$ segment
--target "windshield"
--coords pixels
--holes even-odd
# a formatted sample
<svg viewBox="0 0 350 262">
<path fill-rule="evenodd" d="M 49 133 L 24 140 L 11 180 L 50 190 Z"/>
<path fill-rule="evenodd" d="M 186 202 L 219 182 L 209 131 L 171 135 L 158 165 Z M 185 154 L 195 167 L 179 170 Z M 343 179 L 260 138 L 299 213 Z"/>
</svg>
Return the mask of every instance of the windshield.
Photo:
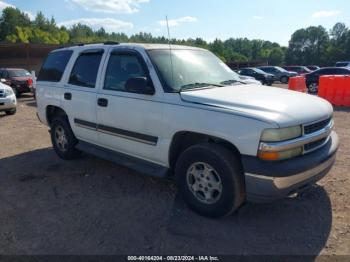
<svg viewBox="0 0 350 262">
<path fill-rule="evenodd" d="M 252 69 L 256 72 L 261 74 L 265 74 L 267 73 L 262 70 L 257 68 L 254 68 L 256 69 Z"/>
<path fill-rule="evenodd" d="M 19 77 L 30 76 L 30 73 L 29 72 L 25 70 L 20 69 L 18 70 L 13 70 L 9 71 L 9 76 L 12 77 Z"/>
<path fill-rule="evenodd" d="M 190 89 L 201 88 L 211 85 L 216 86 L 229 85 L 240 81 L 238 74 L 234 72 L 223 62 L 209 51 L 201 50 L 194 50 L 176 49 L 171 51 L 169 50 L 149 50 L 148 52 L 151 59 L 157 68 L 161 78 L 166 86 L 165 85 L 166 91 L 174 92 L 178 92 L 186 88 L 192 88 Z"/>
</svg>

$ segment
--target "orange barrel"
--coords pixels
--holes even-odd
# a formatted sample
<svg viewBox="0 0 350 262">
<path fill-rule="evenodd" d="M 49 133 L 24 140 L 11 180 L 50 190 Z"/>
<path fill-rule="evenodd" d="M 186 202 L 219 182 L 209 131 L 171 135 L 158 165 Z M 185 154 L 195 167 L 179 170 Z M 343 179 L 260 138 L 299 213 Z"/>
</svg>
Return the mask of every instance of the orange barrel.
<svg viewBox="0 0 350 262">
<path fill-rule="evenodd" d="M 302 76 L 300 76 L 300 92 L 308 93 L 307 92 L 308 90 L 306 84 L 306 79 L 304 75 Z"/>
<path fill-rule="evenodd" d="M 297 77 L 290 77 L 289 79 L 288 86 L 289 90 L 293 90 L 295 91 L 297 83 Z"/>
<path fill-rule="evenodd" d="M 349 106 L 350 108 L 350 76 L 346 76 L 345 78 L 344 91 L 343 96 L 343 100 L 342 105 L 345 106 Z"/>
<path fill-rule="evenodd" d="M 306 92 L 307 90 L 305 80 L 305 78 L 301 76 L 298 76 L 294 77 L 290 77 L 289 80 L 288 84 L 289 90 L 291 90 L 301 92 Z"/>
<path fill-rule="evenodd" d="M 346 80 L 345 76 L 341 75 L 337 75 L 336 77 L 335 75 L 335 83 L 333 87 L 334 91 L 332 100 L 334 105 L 339 106 L 343 105 L 344 95 L 345 90 Z"/>
<path fill-rule="evenodd" d="M 323 98 L 327 100 L 327 90 L 329 85 L 330 87 L 330 84 L 332 76 L 328 75 L 323 75 L 325 76 L 320 76 L 319 81 L 318 96 Z"/>
</svg>

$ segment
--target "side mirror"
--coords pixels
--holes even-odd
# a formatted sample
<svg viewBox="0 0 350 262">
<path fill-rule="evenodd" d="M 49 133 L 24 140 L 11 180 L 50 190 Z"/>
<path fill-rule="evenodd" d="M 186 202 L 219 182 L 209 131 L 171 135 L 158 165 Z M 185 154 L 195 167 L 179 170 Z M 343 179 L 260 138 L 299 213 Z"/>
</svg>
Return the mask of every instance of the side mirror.
<svg viewBox="0 0 350 262">
<path fill-rule="evenodd" d="M 142 94 L 150 95 L 154 95 L 155 91 L 153 87 L 149 86 L 148 82 L 146 77 L 136 77 L 128 79 L 125 85 L 125 88 L 127 92 Z"/>
<path fill-rule="evenodd" d="M 6 83 L 6 79 L 1 78 L 0 81 L 2 83 Z"/>
</svg>

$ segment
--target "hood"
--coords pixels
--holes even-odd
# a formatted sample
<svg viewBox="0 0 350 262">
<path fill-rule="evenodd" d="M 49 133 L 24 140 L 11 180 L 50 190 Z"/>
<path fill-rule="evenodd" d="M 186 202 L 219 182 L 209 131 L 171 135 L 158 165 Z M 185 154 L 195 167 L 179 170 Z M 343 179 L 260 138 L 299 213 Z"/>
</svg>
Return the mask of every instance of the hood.
<svg viewBox="0 0 350 262">
<path fill-rule="evenodd" d="M 291 76 L 296 76 L 299 74 L 296 72 L 292 71 L 288 71 L 288 74 Z"/>
<path fill-rule="evenodd" d="M 11 87 L 7 85 L 0 82 L 0 90 L 11 89 Z"/>
<path fill-rule="evenodd" d="M 256 118 L 268 122 L 272 122 L 281 127 L 286 127 L 296 125 L 309 123 L 328 118 L 332 115 L 333 109 L 330 103 L 320 98 L 305 94 L 280 88 L 254 85 L 237 85 L 235 86 L 229 86 L 197 90 L 187 91 L 181 93 L 181 97 L 184 102 L 200 104 L 231 111 L 234 113 Z"/>
</svg>

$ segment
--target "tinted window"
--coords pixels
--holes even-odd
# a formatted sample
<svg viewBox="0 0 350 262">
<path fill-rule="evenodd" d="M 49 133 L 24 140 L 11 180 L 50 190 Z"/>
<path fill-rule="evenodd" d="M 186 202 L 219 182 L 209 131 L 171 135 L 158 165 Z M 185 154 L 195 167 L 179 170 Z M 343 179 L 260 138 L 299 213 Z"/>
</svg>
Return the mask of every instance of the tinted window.
<svg viewBox="0 0 350 262">
<path fill-rule="evenodd" d="M 7 78 L 7 72 L 3 70 L 0 70 L 0 78 Z"/>
<path fill-rule="evenodd" d="M 350 63 L 346 62 L 339 62 L 335 65 L 338 67 L 345 67 L 349 66 Z"/>
<path fill-rule="evenodd" d="M 267 72 L 271 72 L 271 68 L 260 68 L 262 71 Z"/>
<path fill-rule="evenodd" d="M 64 72 L 66 66 L 73 52 L 74 51 L 66 50 L 64 51 L 59 51 L 51 53 L 49 55 L 45 61 L 39 73 L 38 77 L 38 81 L 42 81 L 59 82 L 61 79 Z"/>
<path fill-rule="evenodd" d="M 342 75 L 342 74 L 346 75 L 350 74 L 350 70 L 342 69 L 340 68 L 336 70 L 336 73 Z"/>
<path fill-rule="evenodd" d="M 328 75 L 335 74 L 336 72 L 336 68 L 324 68 L 326 69 L 322 69 L 317 72 L 320 74 L 326 75 L 330 74 Z"/>
<path fill-rule="evenodd" d="M 76 61 L 70 76 L 69 80 L 69 84 L 71 84 L 84 87 L 94 88 L 96 83 L 97 75 L 103 53 L 101 52 L 97 52 L 99 53 L 84 53 L 79 56 Z"/>
<path fill-rule="evenodd" d="M 112 90 L 125 92 L 125 85 L 128 79 L 135 77 L 148 77 L 142 66 L 139 60 L 136 55 L 130 54 L 112 54 L 109 60 L 107 69 L 105 79 L 104 89 L 108 90 Z"/>
</svg>

